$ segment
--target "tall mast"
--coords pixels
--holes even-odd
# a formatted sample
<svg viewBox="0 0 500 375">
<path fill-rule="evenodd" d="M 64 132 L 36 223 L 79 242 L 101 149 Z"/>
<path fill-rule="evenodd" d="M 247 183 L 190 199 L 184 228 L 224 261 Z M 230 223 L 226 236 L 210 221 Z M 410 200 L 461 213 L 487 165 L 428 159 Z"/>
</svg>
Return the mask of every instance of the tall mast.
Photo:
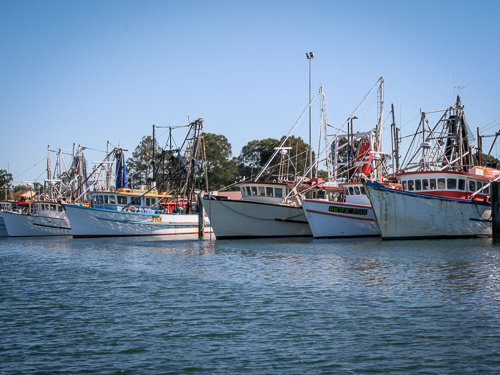
<svg viewBox="0 0 500 375">
<path fill-rule="evenodd" d="M 51 182 L 52 178 L 51 163 L 50 146 L 48 146 L 47 155 L 47 182 L 48 194 L 49 198 L 52 198 L 52 186 Z"/>
<path fill-rule="evenodd" d="M 155 153 L 156 155 L 155 148 L 155 126 L 153 123 L 153 132 L 152 147 L 153 151 L 152 152 L 152 161 L 153 177 L 153 181 L 155 184 L 156 180 L 156 164 Z"/>
</svg>

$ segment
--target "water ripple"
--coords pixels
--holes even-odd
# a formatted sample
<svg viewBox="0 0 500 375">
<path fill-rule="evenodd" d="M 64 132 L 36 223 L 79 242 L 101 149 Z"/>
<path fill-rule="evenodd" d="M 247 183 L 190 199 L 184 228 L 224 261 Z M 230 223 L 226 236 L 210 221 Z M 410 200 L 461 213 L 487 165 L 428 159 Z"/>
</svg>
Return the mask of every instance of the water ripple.
<svg viewBox="0 0 500 375">
<path fill-rule="evenodd" d="M 404 242 L 296 240 L 214 241 L 143 239 L 72 240 L 68 239 L 9 239 L 0 239 L 0 320 L 2 328 L 0 373 L 69 374 L 161 373 L 172 374 L 201 373 L 211 374 L 380 373 L 499 373 L 500 325 L 499 248 L 491 244 L 491 240 L 408 241 Z"/>
</svg>

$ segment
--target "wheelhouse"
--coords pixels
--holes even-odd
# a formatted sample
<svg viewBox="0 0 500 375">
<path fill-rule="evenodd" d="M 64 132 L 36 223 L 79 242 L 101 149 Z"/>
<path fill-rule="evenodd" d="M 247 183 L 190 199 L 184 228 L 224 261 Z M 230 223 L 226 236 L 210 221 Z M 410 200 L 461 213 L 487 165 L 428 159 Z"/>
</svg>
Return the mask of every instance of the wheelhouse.
<svg viewBox="0 0 500 375">
<path fill-rule="evenodd" d="M 463 199 L 470 199 L 473 193 L 477 192 L 478 190 L 483 189 L 480 193 L 476 195 L 477 199 L 485 201 L 490 193 L 490 187 L 486 186 L 490 181 L 486 178 L 476 174 L 461 172 L 445 172 L 441 171 L 435 172 L 429 172 L 417 172 L 402 174 L 398 176 L 402 186 L 402 190 L 428 194 L 446 196 Z"/>
<path fill-rule="evenodd" d="M 284 198 L 295 188 L 300 193 L 304 195 L 308 199 L 324 199 L 328 197 L 328 189 L 322 187 L 323 179 L 313 179 L 297 186 L 294 184 L 275 182 L 247 182 L 238 184 L 242 196 L 241 200 L 256 201 L 271 203 L 281 203 Z"/>
<path fill-rule="evenodd" d="M 155 192 L 149 192 L 144 190 L 128 189 L 116 189 L 118 190 L 113 192 L 107 191 L 100 191 L 92 193 L 92 207 L 110 210 L 122 211 L 123 209 L 138 212 L 146 212 L 148 213 L 159 209 L 159 202 L 165 196 L 156 194 Z"/>
</svg>

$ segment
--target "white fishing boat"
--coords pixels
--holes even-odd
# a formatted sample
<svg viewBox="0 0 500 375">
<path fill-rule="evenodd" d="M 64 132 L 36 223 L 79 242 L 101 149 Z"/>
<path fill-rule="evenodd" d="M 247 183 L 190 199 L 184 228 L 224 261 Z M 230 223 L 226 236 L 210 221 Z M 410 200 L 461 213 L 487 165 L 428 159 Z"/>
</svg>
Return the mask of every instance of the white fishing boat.
<svg viewBox="0 0 500 375">
<path fill-rule="evenodd" d="M 376 217 L 383 239 L 413 239 L 436 238 L 475 237 L 491 236 L 491 210 L 489 182 L 500 178 L 500 170 L 473 165 L 471 139 L 471 133 L 466 123 L 462 105 L 458 96 L 456 105 L 447 109 L 435 127 L 431 129 L 426 127 L 429 122 L 423 112 L 420 126 L 415 135 L 422 141 L 416 154 L 410 157 L 404 165 L 403 170 L 395 175 L 396 180 L 402 185 L 402 190 L 389 189 L 375 182 L 367 181 L 365 187 Z M 441 131 L 438 125 L 442 125 Z"/>
<path fill-rule="evenodd" d="M 487 200 L 482 200 L 480 196 L 476 199 L 464 199 L 451 197 L 459 192 L 457 187 L 449 189 L 444 186 L 435 190 L 437 195 L 415 190 L 414 191 L 390 189 L 378 183 L 368 181 L 366 189 L 376 216 L 380 231 L 383 239 L 415 239 L 469 237 L 484 237 L 491 236 L 491 204 Z M 453 173 L 449 172 L 436 174 L 426 173 L 416 173 L 411 176 L 411 181 L 429 181 L 438 180 L 447 181 L 450 185 L 458 181 L 466 181 L 470 184 L 487 184 L 488 180 L 476 175 L 463 173 Z M 475 191 L 465 187 L 464 196 L 471 196 Z M 484 193 L 490 193 L 487 187 Z"/>
<path fill-rule="evenodd" d="M 105 237 L 134 236 L 169 235 L 183 235 L 198 234 L 199 222 L 200 218 L 197 212 L 191 214 L 177 213 L 165 213 L 161 203 L 168 198 L 166 194 L 159 194 L 154 191 L 149 191 L 133 189 L 120 188 L 115 191 L 100 191 L 92 193 L 92 206 L 76 205 L 63 205 L 71 224 L 73 237 L 78 238 Z M 210 229 L 206 214 L 203 220 L 207 233 Z"/>
<path fill-rule="evenodd" d="M 72 227 L 73 238 L 101 237 L 175 235 L 197 235 L 211 231 L 207 216 L 198 212 L 197 196 L 194 192 L 194 175 L 199 157 L 200 142 L 203 126 L 203 118 L 177 128 L 189 127 L 188 133 L 181 149 L 166 151 L 162 153 L 163 160 L 156 160 L 153 156 L 153 177 L 148 189 L 129 189 L 123 149 L 116 148 L 110 152 L 101 164 L 106 173 L 106 183 L 103 188 L 98 187 L 90 193 L 91 203 L 86 205 L 68 204 L 64 206 Z M 156 192 L 156 178 L 167 185 L 170 192 L 175 190 L 175 194 Z M 113 157 L 116 162 L 115 186 L 109 186 L 112 171 L 110 167 Z M 156 147 L 155 140 L 155 127 L 153 127 L 153 151 Z M 166 163 L 170 169 L 166 172 Z M 163 171 L 161 176 L 157 169 Z M 165 161 L 166 155 L 171 158 Z"/>
<path fill-rule="evenodd" d="M 307 184 L 296 186 L 292 183 L 278 182 L 243 182 L 238 184 L 242 197 L 238 200 L 233 200 L 215 195 L 206 195 L 203 204 L 208 216 L 215 235 L 217 239 L 233 239 L 279 237 L 306 237 L 312 235 L 308 222 L 298 196 L 284 199 L 294 188 L 300 191 L 308 189 L 307 196 L 312 198 L 325 195 L 322 179 L 313 179 Z"/>
<path fill-rule="evenodd" d="M 47 152 L 47 179 L 44 180 L 44 190 L 39 194 L 33 196 L 33 200 L 25 203 L 25 209 L 19 209 L 21 204 L 17 203 L 17 209 L 4 211 L 3 219 L 8 236 L 17 237 L 46 236 L 71 236 L 71 229 L 69 221 L 60 202 L 71 199 L 75 184 L 84 179 L 85 166 L 82 147 L 78 147 L 78 151 L 73 144 L 73 150 L 72 154 L 73 161 L 68 169 L 63 157 L 63 148 L 56 151 L 51 151 L 49 146 Z M 57 152 L 57 159 L 53 172 L 51 169 L 51 152 Z M 37 181 L 25 181 L 30 185 Z"/>
<path fill-rule="evenodd" d="M 29 208 L 29 204 L 24 202 L 4 201 L 0 201 L 0 237 L 8 236 L 8 234 L 3 217 L 3 212 L 20 212 L 18 213 L 26 212 Z"/>
<path fill-rule="evenodd" d="M 335 186 L 338 186 L 338 191 L 321 199 L 314 199 L 302 197 L 302 205 L 314 237 L 321 238 L 374 237 L 379 237 L 380 233 L 372 207 L 362 184 L 358 179 L 358 175 L 362 175 L 372 180 L 383 181 L 383 177 L 381 172 L 383 128 L 383 77 L 381 77 L 349 118 L 342 128 L 345 132 L 340 132 L 331 140 L 332 146 L 327 148 L 328 152 L 327 162 L 329 174 L 329 178 Z M 356 114 L 364 102 L 377 86 L 378 102 L 375 129 L 368 132 L 353 132 L 353 122 Z"/>
<path fill-rule="evenodd" d="M 61 204 L 52 202 L 38 202 L 30 204 L 31 208 L 28 213 L 12 211 L 3 211 L 3 217 L 8 236 L 15 237 L 50 236 L 63 236 L 72 234 L 70 224 Z"/>
<path fill-rule="evenodd" d="M 322 179 L 309 177 L 307 182 L 299 183 L 299 171 L 289 175 L 285 166 L 291 164 L 288 151 L 292 147 L 285 147 L 286 142 L 316 98 L 321 94 L 322 102 L 322 125 L 325 129 L 325 136 L 327 127 L 326 104 L 326 98 L 321 87 L 289 132 L 282 140 L 269 160 L 253 180 L 240 182 L 235 186 L 241 191 L 242 197 L 238 200 L 218 196 L 217 192 L 205 196 L 202 203 L 208 215 L 211 225 L 217 239 L 267 238 L 274 237 L 299 237 L 312 236 L 308 221 L 302 208 L 298 193 L 302 192 L 310 198 L 317 198 L 326 194 Z M 279 168 L 279 174 L 272 175 L 270 165 L 279 153 L 282 160 L 274 167 Z M 264 173 L 268 173 L 267 179 L 263 181 L 259 180 Z M 305 175 L 309 171 L 301 171 Z"/>
<path fill-rule="evenodd" d="M 343 189 L 343 194 L 337 194 L 330 199 L 303 199 L 303 207 L 312 232 L 315 238 L 370 237 L 377 237 L 381 235 L 369 200 L 361 183 L 357 182 L 353 183 L 340 184 Z"/>
</svg>

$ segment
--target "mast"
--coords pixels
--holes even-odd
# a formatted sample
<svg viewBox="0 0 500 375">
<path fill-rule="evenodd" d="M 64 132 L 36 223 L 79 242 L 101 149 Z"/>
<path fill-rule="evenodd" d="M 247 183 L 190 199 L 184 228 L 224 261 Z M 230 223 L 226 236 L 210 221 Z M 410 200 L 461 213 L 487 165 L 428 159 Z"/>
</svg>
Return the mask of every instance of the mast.
<svg viewBox="0 0 500 375">
<path fill-rule="evenodd" d="M 48 182 L 46 184 L 46 188 L 48 191 L 48 198 L 51 199 L 52 197 L 52 185 L 50 182 L 52 179 L 51 163 L 50 146 L 48 146 L 47 155 L 47 178 Z"/>
<path fill-rule="evenodd" d="M 152 143 L 152 160 L 153 178 L 153 182 L 156 183 L 156 160 L 155 156 L 156 156 L 155 148 L 156 144 L 155 137 L 155 124 L 153 124 Z"/>
<path fill-rule="evenodd" d="M 395 120 L 394 106 L 395 105 L 391 104 L 392 120 L 391 128 L 392 138 L 392 147 L 393 161 L 393 165 L 394 175 L 399 169 L 399 130 L 396 125 Z"/>
</svg>

